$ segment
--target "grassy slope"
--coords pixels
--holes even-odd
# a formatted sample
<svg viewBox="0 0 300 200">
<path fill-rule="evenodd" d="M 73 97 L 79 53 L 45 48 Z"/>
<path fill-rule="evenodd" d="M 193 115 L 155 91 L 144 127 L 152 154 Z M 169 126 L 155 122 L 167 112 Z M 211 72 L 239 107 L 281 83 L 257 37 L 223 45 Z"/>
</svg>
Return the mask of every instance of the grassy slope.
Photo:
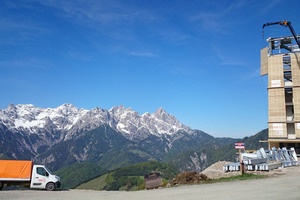
<svg viewBox="0 0 300 200">
<path fill-rule="evenodd" d="M 74 188 L 80 184 L 84 182 L 86 182 L 107 172 L 107 170 L 99 166 L 98 164 L 94 163 L 77 163 L 63 168 L 53 173 L 57 175 L 61 178 L 62 189 L 67 189 Z"/>
<path fill-rule="evenodd" d="M 105 188 L 106 184 L 106 182 L 105 181 L 108 175 L 108 173 L 105 174 L 97 178 L 93 179 L 92 180 L 82 184 L 75 188 L 77 189 L 81 189 L 98 190 L 103 190 Z"/>
<path fill-rule="evenodd" d="M 89 181 L 77 187 L 77 189 L 82 189 L 103 190 L 101 189 L 108 190 L 136 190 L 139 188 L 143 188 L 144 182 L 144 175 L 155 171 L 161 173 L 162 177 L 169 180 L 177 175 L 178 170 L 172 166 L 168 164 L 156 161 L 150 161 L 132 165 L 117 169 L 106 174 Z"/>
</svg>

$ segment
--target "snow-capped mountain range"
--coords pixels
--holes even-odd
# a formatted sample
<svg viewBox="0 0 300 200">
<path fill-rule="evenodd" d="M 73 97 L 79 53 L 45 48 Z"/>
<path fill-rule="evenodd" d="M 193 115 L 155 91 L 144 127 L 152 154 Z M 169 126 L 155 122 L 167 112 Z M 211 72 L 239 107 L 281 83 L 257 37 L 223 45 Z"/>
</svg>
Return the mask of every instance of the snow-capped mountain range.
<svg viewBox="0 0 300 200">
<path fill-rule="evenodd" d="M 77 108 L 71 104 L 64 104 L 56 108 L 40 108 L 30 104 L 25 105 L 21 104 L 17 105 L 11 104 L 5 109 L 0 110 L 0 159 L 10 159 L 33 160 L 38 163 L 45 164 L 53 169 L 57 169 L 78 162 L 99 162 L 108 168 L 119 167 L 129 164 L 151 160 L 163 160 L 176 155 L 184 151 L 198 147 L 204 142 L 213 139 L 213 137 L 201 131 L 192 129 L 184 125 L 172 115 L 167 113 L 164 109 L 158 108 L 153 114 L 145 113 L 141 115 L 130 108 L 126 108 L 123 106 L 115 106 L 109 110 L 96 107 L 96 108 L 89 110 Z"/>
<path fill-rule="evenodd" d="M 143 139 L 151 135 L 160 136 L 165 134 L 170 135 L 174 134 L 180 130 L 187 132 L 191 132 L 193 130 L 180 122 L 172 115 L 167 113 L 163 108 L 159 108 L 155 113 L 151 114 L 147 112 L 141 115 L 130 108 L 126 108 L 123 106 L 115 106 L 109 110 L 103 109 L 97 107 L 90 110 L 80 109 L 70 104 L 64 104 L 56 108 L 39 108 L 29 104 L 25 105 L 21 104 L 17 105 L 11 104 L 5 109 L 0 110 L 0 123 L 12 132 L 21 132 L 24 134 L 35 134 L 42 135 L 48 132 L 58 131 L 62 133 L 57 140 L 67 140 L 80 131 L 89 131 L 101 125 L 107 125 L 120 132 L 127 138 L 131 140 L 138 140 Z"/>
</svg>

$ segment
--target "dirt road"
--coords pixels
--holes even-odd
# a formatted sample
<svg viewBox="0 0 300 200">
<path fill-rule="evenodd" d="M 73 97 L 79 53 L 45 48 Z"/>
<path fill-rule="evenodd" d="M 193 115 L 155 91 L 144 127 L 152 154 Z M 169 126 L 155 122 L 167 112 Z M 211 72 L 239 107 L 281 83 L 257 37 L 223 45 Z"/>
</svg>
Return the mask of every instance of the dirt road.
<svg viewBox="0 0 300 200">
<path fill-rule="evenodd" d="M 184 186 L 165 189 L 161 189 L 146 191 L 129 192 L 93 191 L 78 190 L 62 191 L 58 191 L 50 192 L 37 190 L 15 191 L 0 191 L 0 200 L 13 199 L 19 199 L 42 200 L 44 199 L 57 200 L 61 199 L 66 200 L 81 200 L 85 199 L 90 200 L 96 199 L 109 200 L 120 200 L 124 199 L 133 200 L 187 200 L 216 199 L 229 200 L 266 199 L 278 200 L 287 199 L 287 200 L 300 199 L 300 166 L 282 169 L 282 172 L 277 172 L 284 175 L 277 175 L 269 178 L 256 180 L 238 181 L 224 183 L 208 184 L 189 186 Z"/>
</svg>

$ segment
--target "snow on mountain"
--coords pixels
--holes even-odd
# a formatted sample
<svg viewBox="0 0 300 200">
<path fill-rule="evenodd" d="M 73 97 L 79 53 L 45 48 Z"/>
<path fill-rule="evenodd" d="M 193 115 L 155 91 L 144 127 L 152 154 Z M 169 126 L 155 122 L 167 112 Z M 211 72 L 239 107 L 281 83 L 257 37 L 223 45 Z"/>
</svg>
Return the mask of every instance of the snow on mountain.
<svg viewBox="0 0 300 200">
<path fill-rule="evenodd" d="M 0 122 L 1 122 L 12 131 L 22 130 L 26 130 L 29 134 L 32 133 L 36 133 L 38 129 L 46 128 L 44 127 L 50 124 L 54 125 L 54 129 L 59 130 L 69 130 L 77 121 L 81 116 L 88 112 L 89 110 L 79 109 L 74 106 L 70 104 L 64 104 L 54 109 L 50 108 L 38 108 L 33 105 L 29 104 L 25 105 L 21 104 L 17 105 L 11 104 L 5 109 L 0 111 Z"/>
<path fill-rule="evenodd" d="M 0 110 L 0 122 L 7 127 L 10 131 L 15 132 L 20 130 L 29 134 L 42 134 L 44 129 L 64 132 L 64 140 L 71 138 L 76 133 L 80 131 L 89 131 L 101 125 L 106 124 L 122 133 L 127 138 L 133 140 L 137 140 L 146 138 L 151 134 L 158 136 L 175 134 L 177 131 L 182 130 L 188 132 L 193 131 L 189 128 L 181 123 L 172 115 L 167 113 L 164 109 L 160 108 L 153 114 L 145 113 L 142 115 L 130 108 L 126 108 L 123 106 L 115 106 L 109 110 L 103 109 L 97 107 L 91 110 L 79 109 L 71 104 L 64 104 L 56 108 L 39 108 L 29 104 L 25 105 L 21 104 L 18 105 L 10 104 L 6 109 Z"/>
</svg>

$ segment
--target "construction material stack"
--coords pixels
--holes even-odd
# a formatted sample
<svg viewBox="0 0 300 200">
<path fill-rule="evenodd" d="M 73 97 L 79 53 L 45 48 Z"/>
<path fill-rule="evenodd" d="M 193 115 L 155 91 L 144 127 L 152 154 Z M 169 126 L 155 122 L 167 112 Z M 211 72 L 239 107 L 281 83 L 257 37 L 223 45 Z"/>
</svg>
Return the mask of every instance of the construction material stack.
<svg viewBox="0 0 300 200">
<path fill-rule="evenodd" d="M 254 153 L 242 153 L 242 161 L 245 165 L 245 170 L 252 171 L 267 171 L 279 168 L 280 167 L 287 167 L 292 166 L 299 165 L 297 157 L 294 148 L 290 148 L 288 151 L 285 147 L 281 149 L 272 148 L 271 150 L 265 150 L 261 148 Z M 223 171 L 227 172 L 232 171 L 240 171 L 240 163 L 238 162 L 234 163 L 223 166 Z"/>
</svg>

